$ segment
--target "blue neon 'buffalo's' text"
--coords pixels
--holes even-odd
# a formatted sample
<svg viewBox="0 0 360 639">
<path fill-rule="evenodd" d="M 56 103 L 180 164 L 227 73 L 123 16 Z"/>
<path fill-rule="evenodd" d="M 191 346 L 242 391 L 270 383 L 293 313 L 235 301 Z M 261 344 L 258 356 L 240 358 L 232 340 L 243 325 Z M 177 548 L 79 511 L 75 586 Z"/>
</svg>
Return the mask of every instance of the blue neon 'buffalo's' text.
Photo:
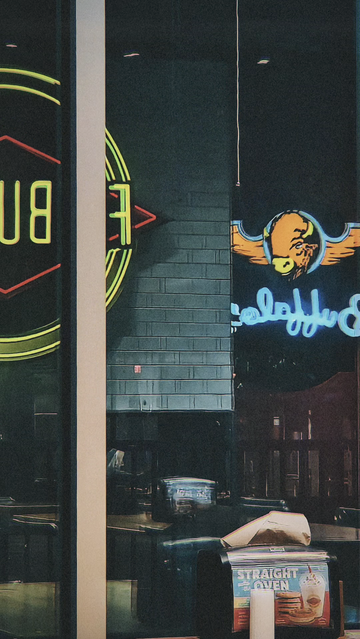
<svg viewBox="0 0 360 639">
<path fill-rule="evenodd" d="M 241 310 L 237 304 L 231 303 L 231 314 L 239 318 L 231 322 L 234 331 L 243 325 L 253 326 L 258 324 L 281 321 L 286 322 L 286 329 L 289 335 L 296 336 L 301 332 L 304 337 L 312 337 L 319 327 L 333 328 L 337 325 L 344 334 L 351 337 L 360 337 L 360 310 L 358 305 L 360 301 L 360 294 L 354 294 L 350 299 L 347 307 L 339 311 L 331 310 L 327 308 L 320 309 L 319 292 L 316 288 L 310 292 L 311 312 L 306 314 L 303 309 L 303 302 L 298 288 L 293 289 L 293 304 L 291 305 L 286 302 L 275 301 L 272 292 L 266 286 L 258 290 L 256 299 L 257 307 L 246 307 Z"/>
</svg>

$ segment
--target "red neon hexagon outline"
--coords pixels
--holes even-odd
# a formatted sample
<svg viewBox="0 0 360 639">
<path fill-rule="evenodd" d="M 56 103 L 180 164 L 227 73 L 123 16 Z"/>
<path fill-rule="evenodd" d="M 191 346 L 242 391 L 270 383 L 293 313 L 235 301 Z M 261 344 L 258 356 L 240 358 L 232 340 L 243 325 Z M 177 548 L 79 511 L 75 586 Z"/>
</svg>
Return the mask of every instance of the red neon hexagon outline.
<svg viewBox="0 0 360 639">
<path fill-rule="evenodd" d="M 17 146 L 34 155 L 39 158 L 51 163 L 60 165 L 61 161 L 32 147 L 13 138 L 7 135 L 3 135 L 5 136 L 0 137 L 0 143 L 4 141 L 8 141 Z M 20 289 L 26 285 L 60 268 L 61 264 L 60 263 L 15 285 L 7 289 L 0 287 L 0 294 L 6 297 L 6 296 L 20 292 Z"/>
</svg>

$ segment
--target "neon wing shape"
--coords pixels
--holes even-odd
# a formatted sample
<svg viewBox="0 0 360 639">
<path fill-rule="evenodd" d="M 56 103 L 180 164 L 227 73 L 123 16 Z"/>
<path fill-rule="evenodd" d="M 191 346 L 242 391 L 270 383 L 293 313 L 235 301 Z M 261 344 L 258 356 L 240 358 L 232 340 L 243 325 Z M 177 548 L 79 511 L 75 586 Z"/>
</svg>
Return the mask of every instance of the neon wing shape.
<svg viewBox="0 0 360 639">
<path fill-rule="evenodd" d="M 269 264 L 264 251 L 263 244 L 263 236 L 261 235 L 254 237 L 247 235 L 243 229 L 241 222 L 234 222 L 232 225 L 232 232 L 231 247 L 233 252 L 243 255 L 248 258 L 250 263 L 265 265 Z"/>
<path fill-rule="evenodd" d="M 326 238 L 326 246 L 323 258 L 321 262 L 321 266 L 337 264 L 341 259 L 352 256 L 355 252 L 355 249 L 360 246 L 360 226 L 351 223 L 346 225 L 344 233 L 338 238 Z"/>
</svg>

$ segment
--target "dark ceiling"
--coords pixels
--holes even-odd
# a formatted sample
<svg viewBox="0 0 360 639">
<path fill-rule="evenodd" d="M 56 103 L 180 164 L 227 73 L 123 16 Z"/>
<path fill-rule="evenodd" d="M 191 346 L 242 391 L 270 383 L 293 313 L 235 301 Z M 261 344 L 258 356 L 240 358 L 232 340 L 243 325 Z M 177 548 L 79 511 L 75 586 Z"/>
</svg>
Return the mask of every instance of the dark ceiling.
<svg viewBox="0 0 360 639">
<path fill-rule="evenodd" d="M 116 56 L 135 50 L 147 58 L 208 60 L 233 62 L 236 56 L 237 31 L 236 26 L 237 0 L 106 0 L 106 32 L 108 55 Z M 343 3 L 334 0 L 238 0 L 240 47 L 244 54 L 256 56 L 269 56 L 292 52 L 312 53 L 337 48 L 351 36 L 355 27 L 355 0 L 349 0 Z M 23 63 L 32 58 L 37 66 L 46 64 L 47 53 L 54 47 L 54 22 L 56 18 L 57 0 L 38 0 L 30 5 L 28 0 L 2 0 L 0 10 L 0 47 L 3 63 Z M 7 49 L 5 45 L 15 41 L 17 49 Z"/>
<path fill-rule="evenodd" d="M 111 53 L 135 49 L 147 57 L 185 59 L 233 60 L 236 53 L 236 22 L 237 0 L 135 0 L 120 3 L 116 0 L 106 0 L 107 47 Z M 355 2 L 347 2 L 345 6 L 336 0 L 270 0 L 238 0 L 240 45 L 242 50 L 262 56 L 284 51 L 318 51 L 322 48 L 330 48 L 340 40 L 347 39 L 354 28 Z"/>
</svg>

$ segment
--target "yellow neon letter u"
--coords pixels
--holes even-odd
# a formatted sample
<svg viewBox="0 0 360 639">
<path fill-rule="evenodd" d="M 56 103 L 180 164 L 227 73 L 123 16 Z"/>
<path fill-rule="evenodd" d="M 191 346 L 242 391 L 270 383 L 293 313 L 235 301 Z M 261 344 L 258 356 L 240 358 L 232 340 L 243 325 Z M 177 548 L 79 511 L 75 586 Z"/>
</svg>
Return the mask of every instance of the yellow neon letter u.
<svg viewBox="0 0 360 639">
<path fill-rule="evenodd" d="M 5 216 L 4 193 L 4 181 L 0 181 L 0 243 L 7 245 L 12 245 L 18 243 L 20 239 L 20 181 L 15 181 L 15 205 L 14 228 L 14 237 L 11 239 L 5 239 Z"/>
</svg>

